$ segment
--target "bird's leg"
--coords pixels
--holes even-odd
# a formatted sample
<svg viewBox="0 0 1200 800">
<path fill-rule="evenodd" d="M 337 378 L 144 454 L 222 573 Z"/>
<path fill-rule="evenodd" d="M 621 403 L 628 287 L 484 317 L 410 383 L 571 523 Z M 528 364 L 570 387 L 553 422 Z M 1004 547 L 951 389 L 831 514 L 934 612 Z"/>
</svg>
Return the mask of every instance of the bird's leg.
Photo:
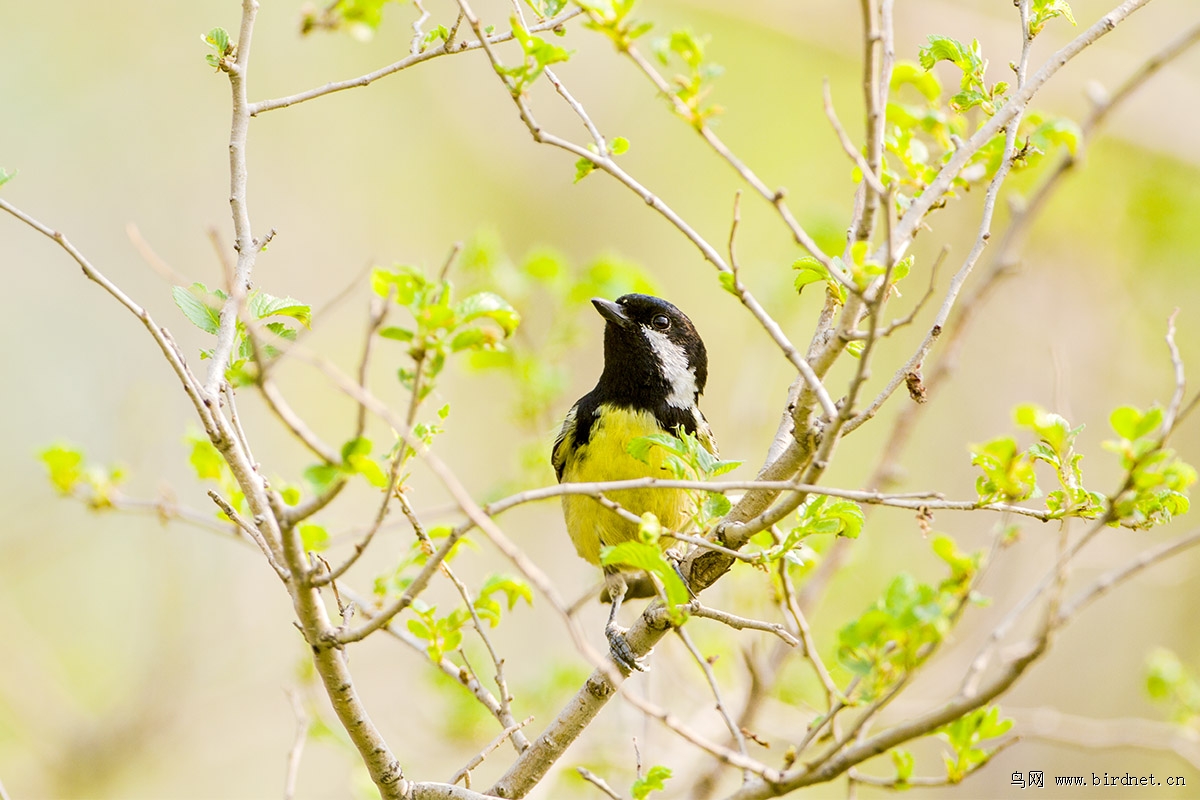
<svg viewBox="0 0 1200 800">
<path fill-rule="evenodd" d="M 624 576 L 619 572 L 613 572 L 605 576 L 611 607 L 608 621 L 605 628 L 605 634 L 610 646 L 611 656 L 616 664 L 626 672 L 647 670 L 645 663 L 634 653 L 625 636 L 627 630 L 617 624 L 617 616 L 628 588 Z"/>
</svg>

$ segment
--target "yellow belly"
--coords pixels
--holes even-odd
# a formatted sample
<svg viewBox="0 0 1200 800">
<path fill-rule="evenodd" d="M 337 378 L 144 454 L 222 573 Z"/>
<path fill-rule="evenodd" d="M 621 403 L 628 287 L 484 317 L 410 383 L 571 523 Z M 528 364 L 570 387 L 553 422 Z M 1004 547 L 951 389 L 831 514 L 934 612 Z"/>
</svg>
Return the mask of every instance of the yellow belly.
<svg viewBox="0 0 1200 800">
<path fill-rule="evenodd" d="M 588 443 L 577 449 L 564 468 L 561 482 L 595 482 L 651 477 L 669 479 L 674 476 L 663 467 L 659 448 L 651 448 L 649 465 L 627 454 L 626 448 L 631 439 L 663 431 L 651 413 L 607 406 L 594 422 Z M 637 526 L 601 505 L 595 498 L 582 495 L 563 496 L 563 507 L 567 528 L 579 555 L 593 564 L 600 564 L 600 546 L 612 545 L 637 538 Z M 606 496 L 634 514 L 653 513 L 666 529 L 679 531 L 686 521 L 689 504 L 687 492 L 683 490 L 637 489 L 605 492 Z M 666 539 L 664 547 L 672 543 Z"/>
</svg>

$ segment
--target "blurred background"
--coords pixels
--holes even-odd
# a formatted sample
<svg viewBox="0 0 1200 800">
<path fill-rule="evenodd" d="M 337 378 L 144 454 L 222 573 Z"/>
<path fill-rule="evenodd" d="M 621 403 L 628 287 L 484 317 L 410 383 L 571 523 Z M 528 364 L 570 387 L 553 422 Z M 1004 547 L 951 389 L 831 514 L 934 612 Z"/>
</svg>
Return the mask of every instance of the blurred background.
<svg viewBox="0 0 1200 800">
<path fill-rule="evenodd" d="M 36 453 L 57 440 L 83 447 L 91 462 L 125 464 L 129 497 L 171 497 L 206 514 L 214 512 L 186 462 L 192 413 L 162 357 L 139 325 L 48 240 L 6 216 L 0 219 L 0 257 L 8 300 L 1 321 L 0 496 L 0 779 L 13 798 L 278 797 L 296 724 L 287 690 L 316 699 L 287 597 L 257 553 L 212 533 L 146 516 L 94 512 L 53 492 Z M 572 157 L 534 144 L 480 52 L 436 60 L 378 83 L 254 119 L 249 139 L 249 205 L 256 232 L 279 231 L 257 268 L 256 286 L 322 307 L 351 284 L 349 297 L 319 317 L 307 344 L 352 369 L 366 322 L 365 267 L 403 263 L 438 270 L 454 242 L 472 242 L 498 260 L 545 252 L 580 273 L 600 261 L 641 265 L 657 290 L 692 316 L 710 348 L 710 380 L 703 406 L 727 457 L 747 461 L 733 477 L 750 478 L 771 439 L 790 377 L 787 363 L 679 233 L 603 174 L 575 183 Z M 1200 119 L 1200 50 L 1175 61 L 1118 110 L 1034 230 L 1018 274 L 1002 283 L 965 340 L 955 380 L 924 409 L 903 462 L 902 488 L 974 496 L 968 444 L 1012 432 L 1011 407 L 1033 401 L 1087 426 L 1077 443 L 1090 489 L 1112 491 L 1120 475 L 1113 456 L 1100 448 L 1113 407 L 1167 402 L 1174 385 L 1163 333 L 1178 306 L 1178 341 L 1194 385 L 1200 384 Z M 3 197 L 67 236 L 105 273 L 173 331 L 195 366 L 204 338 L 172 305 L 170 283 L 148 265 L 126 230 L 131 223 L 160 258 L 189 280 L 222 283 L 209 229 L 232 241 L 228 204 L 228 81 L 205 64 L 201 35 L 216 25 L 236 31 L 240 5 L 233 1 L 67 3 L 0 3 L 0 167 L 19 171 Z M 716 132 L 772 186 L 784 186 L 797 218 L 824 242 L 841 238 L 852 202 L 852 170 L 821 110 L 821 81 L 828 76 L 840 116 L 857 140 L 861 130 L 859 6 L 839 0 L 640 3 L 655 36 L 680 26 L 711 35 L 708 56 L 726 69 L 711 98 L 725 109 Z M 964 797 L 1013 796 L 1012 772 L 1186 775 L 1187 789 L 1156 788 L 1156 798 L 1195 796 L 1200 774 L 1181 757 L 1136 747 L 1084 749 L 1030 735 L 1057 712 L 1103 719 L 1168 717 L 1145 693 L 1145 656 L 1160 645 L 1200 668 L 1198 553 L 1189 553 L 1145 574 L 1084 612 L 1001 704 L 1028 737 L 958 789 L 933 790 Z M 726 242 L 737 179 L 602 38 L 573 26 L 563 44 L 578 54 L 557 70 L 605 133 L 632 141 L 622 163 L 714 243 Z M 529 453 L 547 453 L 555 422 L 598 376 L 601 321 L 585 303 L 530 316 L 532 341 L 563 324 L 579 328 L 545 422 L 512 423 L 521 397 L 507 377 L 452 364 L 430 408 L 452 404 L 438 449 L 479 498 L 554 479 Z M 376 636 L 352 651 L 352 666 L 369 709 L 412 778 L 445 780 L 499 731 L 457 688 L 445 686 L 417 654 Z M 390 4 L 377 36 L 299 35 L 300 2 L 263 3 L 255 32 L 249 95 L 267 99 L 370 71 L 407 54 L 413 8 Z M 876 512 L 814 616 L 815 635 L 831 661 L 839 628 L 866 608 L 899 570 L 936 583 L 944 574 L 910 514 Z M 988 629 L 1052 562 L 1057 531 L 1032 523 L 986 578 L 991 607 L 973 610 L 928 671 L 883 717 L 893 721 L 945 699 Z M 517 607 L 493 635 L 507 660 L 517 719 L 533 714 L 536 734 L 588 671 L 538 597 Z M 633 778 L 632 732 L 645 760 L 691 776 L 708 766 L 631 708 L 614 702 L 538 790 L 536 797 L 598 797 L 572 770 L 585 763 L 623 790 Z M 1080 120 L 1090 86 L 1112 87 L 1198 16 L 1191 0 L 1157 0 L 1061 71 L 1035 105 Z M 801 255 L 764 201 L 744 196 L 738 248 L 744 279 L 797 343 L 808 342 L 819 291 L 796 298 L 789 264 Z M 931 0 L 897 6 L 897 56 L 912 59 L 930 32 L 981 41 L 997 81 L 1020 49 L 1013 8 L 1008 0 Z M 572 552 L 555 502 L 507 514 L 502 524 L 574 600 L 598 576 Z M 674 640 L 663 643 L 642 688 L 715 738 L 724 736 L 697 668 Z M 337 734 L 316 735 L 303 754 L 298 797 L 364 796 L 363 774 Z M 292 362 L 278 376 L 293 405 L 330 442 L 350 436 L 353 406 L 314 371 Z M 953 247 L 940 286 L 970 246 L 982 191 L 934 216 L 897 314 L 920 296 L 941 241 Z M 246 391 L 243 416 L 266 472 L 294 482 L 312 460 Z M 757 755 L 776 760 L 811 719 L 814 683 L 799 667 L 756 731 L 775 748 Z M 1082 559 L 1073 587 L 1198 524 L 1187 518 L 1154 532 L 1106 531 Z M 904 397 L 896 396 L 885 414 L 846 440 L 828 477 L 832 486 L 862 487 Z M 750 570 L 723 582 L 706 601 L 746 613 L 770 613 L 765 583 Z M 412 533 L 392 526 L 347 579 L 362 592 L 408 548 Z M 694 632 L 735 699 L 747 678 L 736 647 L 701 621 Z M 933 524 L 971 550 L 987 545 L 997 517 L 941 513 Z M 366 522 L 377 494 L 358 486 L 320 517 L 335 532 Z M 380 343 L 373 387 L 399 405 L 402 349 Z M 418 465 L 410 482 L 417 511 L 450 523 L 444 493 Z M 534 107 L 545 127 L 584 142 L 582 127 L 539 85 Z M 883 345 L 867 395 L 884 383 L 925 328 Z M 468 583 L 510 567 L 484 542 L 457 562 Z M 1035 42 L 1035 66 L 1077 31 L 1056 21 Z M 1173 442 L 1186 460 L 1200 462 L 1200 419 L 1191 419 Z M 944 775 L 937 742 L 916 745 L 917 775 Z M 475 785 L 487 785 L 512 755 L 504 747 L 477 770 Z M 1105 1 L 1072 2 L 1081 29 L 1110 9 Z M 433 25 L 453 23 L 452 3 L 426 0 Z M 511 7 L 482 1 L 476 10 L 499 27 Z M 603 609 L 590 603 L 582 619 L 599 643 Z M 811 797 L 845 796 L 842 782 L 810 791 Z M 834 372 L 831 391 L 840 395 L 848 372 Z M 1038 176 L 1021 174 L 1013 187 L 1028 190 Z M 867 771 L 891 775 L 886 757 Z"/>
</svg>

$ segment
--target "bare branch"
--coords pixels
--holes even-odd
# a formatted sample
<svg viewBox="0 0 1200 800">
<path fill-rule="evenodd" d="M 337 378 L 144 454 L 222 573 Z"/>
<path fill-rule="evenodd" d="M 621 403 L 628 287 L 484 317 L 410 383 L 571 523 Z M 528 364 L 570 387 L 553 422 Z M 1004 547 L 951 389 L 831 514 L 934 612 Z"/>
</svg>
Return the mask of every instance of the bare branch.
<svg viewBox="0 0 1200 800">
<path fill-rule="evenodd" d="M 984 767 L 998 754 L 1021 741 L 1021 737 L 1014 736 L 1002 741 L 989 751 L 987 760 L 968 769 L 965 775 L 954 778 L 947 776 L 938 777 L 910 776 L 902 781 L 895 778 L 882 778 L 863 774 L 854 769 L 848 770 L 849 781 L 896 790 L 903 790 L 911 786 L 923 786 L 927 787 L 955 785 Z"/>
<path fill-rule="evenodd" d="M 392 457 L 389 470 L 388 483 L 383 492 L 381 501 L 373 521 L 366 531 L 355 544 L 353 553 L 337 567 L 319 576 L 314 576 L 312 582 L 314 586 L 332 584 L 349 570 L 366 550 L 381 527 L 388 513 L 392 496 L 398 496 L 404 504 L 403 493 L 397 490 L 400 468 L 404 459 L 405 449 L 402 445 Z M 345 480 L 341 480 L 325 494 L 335 494 L 334 489 L 338 489 L 345 484 Z"/>
<path fill-rule="evenodd" d="M 301 758 L 309 734 L 310 719 L 304 708 L 299 695 L 293 688 L 287 692 L 296 720 L 296 733 L 288 755 L 284 794 L 284 800 L 293 800 L 295 792 Z"/>
<path fill-rule="evenodd" d="M 644 714 L 657 720 L 670 730 L 688 742 L 724 763 L 760 777 L 768 782 L 772 782 L 779 778 L 779 772 L 744 754 L 711 741 L 688 726 L 667 710 L 633 693 L 626 682 L 619 690 L 622 696 Z"/>
<path fill-rule="evenodd" d="M 1107 572 L 1086 588 L 1059 610 L 1055 622 L 1055 627 L 1064 625 L 1083 609 L 1112 589 L 1152 566 L 1200 544 L 1200 528 L 1185 535 L 1145 551 L 1132 562 Z"/>
<path fill-rule="evenodd" d="M 292 578 L 287 569 L 279 563 L 274 552 L 260 531 L 243 519 L 227 501 L 214 491 L 210 490 L 208 495 L 227 517 L 231 520 L 256 543 L 271 567 L 285 584 Z"/>
<path fill-rule="evenodd" d="M 413 32 L 410 45 L 410 52 L 413 56 L 419 54 L 423 43 L 424 35 L 422 27 L 426 21 L 430 18 L 430 14 L 423 6 L 421 0 L 412 0 L 414 5 L 420 13 L 419 17 L 410 25 Z"/>
<path fill-rule="evenodd" d="M 157 344 L 179 380 L 206 430 L 211 436 L 218 430 L 212 409 L 213 400 L 205 395 L 199 381 L 191 372 L 178 346 L 165 327 L 161 327 L 154 321 L 146 310 L 135 302 L 95 267 L 63 234 L 48 227 L 1 198 L 0 208 L 59 245 L 81 268 L 86 277 L 96 283 L 141 321 Z"/>
<path fill-rule="evenodd" d="M 456 588 L 468 612 L 477 635 L 485 647 L 493 663 L 495 683 L 499 692 L 498 700 L 501 713 L 498 717 L 499 721 L 516 734 L 521 726 L 514 727 L 515 721 L 511 714 L 510 704 L 513 698 L 510 694 L 504 670 L 504 660 L 499 654 L 475 608 L 475 601 L 467 587 L 455 574 L 447 561 L 443 560 L 440 569 Z M 412 509 L 405 496 L 401 494 L 398 499 L 402 510 L 412 526 L 415 533 L 425 546 L 432 550 L 432 543 L 419 519 Z M 529 746 L 522 733 L 513 742 L 519 753 Z"/>
<path fill-rule="evenodd" d="M 669 83 L 635 47 L 630 46 L 620 51 L 630 58 L 664 96 L 671 101 L 676 111 L 680 116 L 689 121 L 709 146 L 737 172 L 741 178 L 761 196 L 774 206 L 796 242 L 828 269 L 831 274 L 851 292 L 858 292 L 853 282 L 817 244 L 793 216 L 785 201 L 785 193 L 783 189 L 772 190 L 717 137 L 706 123 L 692 119 L 692 113 L 672 89 Z"/>
<path fill-rule="evenodd" d="M 984 144 L 1001 130 L 1007 128 L 1013 135 L 1016 126 L 1011 124 L 1022 114 L 1031 99 L 1059 69 L 1085 49 L 1102 38 L 1130 15 L 1147 4 L 1151 0 L 1126 0 L 1048 58 L 1043 66 L 998 109 L 995 115 L 985 123 L 952 155 L 933 180 L 913 202 L 899 222 L 897 228 L 897 258 L 902 257 L 926 215 L 950 188 L 952 182 L 969 160 Z"/>
<path fill-rule="evenodd" d="M 744 757 L 750 759 L 746 747 L 745 737 L 730 715 L 726 707 L 721 694 L 720 688 L 709 662 L 701 653 L 683 627 L 675 628 L 675 632 L 704 674 L 714 698 L 716 709 L 727 727 L 739 753 Z M 743 772 L 745 777 L 749 773 Z"/>
<path fill-rule="evenodd" d="M 455 42 L 453 37 L 448 41 L 419 53 L 407 57 L 382 68 L 355 78 L 336 82 L 278 99 L 259 101 L 250 106 L 250 117 L 348 89 L 364 87 L 378 80 L 415 65 L 443 55 L 465 52 L 478 49 L 484 46 L 503 43 L 513 39 L 515 35 L 510 31 L 479 40 L 466 42 Z M 555 28 L 583 12 L 576 7 L 565 11 L 556 17 L 545 20 L 530 27 L 530 32 L 539 32 Z"/>
<path fill-rule="evenodd" d="M 507 727 L 478 753 L 474 756 L 450 779 L 449 783 L 453 785 L 464 779 L 466 787 L 470 789 L 470 772 L 485 760 L 487 756 L 500 747 L 511 736 L 519 731 L 533 720 L 534 716 L 529 716 L 525 720 L 511 724 Z"/>
<path fill-rule="evenodd" d="M 797 603 L 794 589 L 788 569 L 788 562 L 781 560 L 777 571 L 783 591 L 786 607 L 792 618 L 803 645 L 803 655 L 811 664 L 824 689 L 828 709 L 832 710 L 834 706 L 842 697 L 820 655 L 806 618 Z"/>
<path fill-rule="evenodd" d="M 206 396 L 215 399 L 220 384 L 223 380 L 235 342 L 237 322 L 248 291 L 251 274 L 261 245 L 253 237 L 247 202 L 247 177 L 246 150 L 250 118 L 245 77 L 248 69 L 254 23 L 258 8 L 258 0 L 243 0 L 239 39 L 236 45 L 236 61 L 223 67 L 229 77 L 232 95 L 232 116 L 229 148 L 230 168 L 230 201 L 238 258 L 228 296 L 220 311 L 220 320 L 204 389 Z"/>
<path fill-rule="evenodd" d="M 1079 747 L 1104 749 L 1133 748 L 1171 752 L 1196 769 L 1200 769 L 1200 733 L 1189 727 L 1155 720 L 1136 718 L 1096 719 L 1064 713 L 1053 708 L 1013 709 L 1006 706 L 1006 712 L 1017 720 L 1023 738 L 1039 739 Z"/>
<path fill-rule="evenodd" d="M 823 84 L 824 109 L 827 117 L 844 151 L 858 167 L 867 183 L 876 197 L 886 194 L 886 190 L 877 175 L 853 144 L 837 116 L 831 95 L 829 80 L 825 77 Z M 869 226 L 868 216 L 864 215 L 865 224 Z M 879 114 L 876 108 L 875 115 Z"/>
<path fill-rule="evenodd" d="M 738 630 L 749 629 L 758 630 L 775 634 L 789 647 L 794 647 L 802 643 L 788 631 L 779 623 L 756 620 L 731 614 L 727 612 L 702 605 L 698 600 L 693 600 L 686 608 L 687 612 L 692 616 L 716 621 Z"/>
<path fill-rule="evenodd" d="M 1175 321 L 1180 309 L 1176 308 L 1168 319 L 1168 327 L 1165 339 L 1169 350 L 1175 378 L 1175 390 L 1165 411 L 1162 426 L 1162 431 L 1165 437 L 1173 428 L 1185 395 L 1186 385 L 1184 366 L 1180 352 L 1175 341 Z"/>
<path fill-rule="evenodd" d="M 520 116 L 536 142 L 553 146 L 592 163 L 618 180 L 669 221 L 695 245 L 719 273 L 732 274 L 732 270 L 715 248 L 657 196 L 624 171 L 609 155 L 594 153 L 581 146 L 545 131 L 536 121 L 523 95 L 515 93 L 501 71 L 504 66 L 483 34 L 482 24 L 466 0 L 459 0 L 459 4 L 467 20 L 479 37 L 490 60 L 517 107 Z M 796 349 L 776 321 L 770 316 L 743 284 L 737 291 L 738 298 L 765 330 L 791 363 L 801 374 L 829 418 L 836 415 L 836 409 L 827 391 L 812 368 Z M 831 272 L 837 268 L 830 261 Z"/>
<path fill-rule="evenodd" d="M 397 640 L 422 657 L 430 661 L 434 667 L 472 694 L 479 703 L 494 717 L 499 721 L 503 712 L 499 702 L 472 671 L 456 664 L 445 656 L 435 661 L 430 659 L 426 644 L 413 636 L 406 630 L 393 623 L 382 628 L 383 632 Z M 350 590 L 344 589 L 342 591 L 356 607 L 360 613 L 369 619 L 378 613 L 366 599 Z M 519 730 L 512 737 L 516 752 L 521 753 L 528 745 Z"/>
<path fill-rule="evenodd" d="M 594 786 L 612 800 L 624 800 L 607 782 L 584 767 L 580 766 L 576 768 L 577 773 L 586 781 Z"/>
</svg>

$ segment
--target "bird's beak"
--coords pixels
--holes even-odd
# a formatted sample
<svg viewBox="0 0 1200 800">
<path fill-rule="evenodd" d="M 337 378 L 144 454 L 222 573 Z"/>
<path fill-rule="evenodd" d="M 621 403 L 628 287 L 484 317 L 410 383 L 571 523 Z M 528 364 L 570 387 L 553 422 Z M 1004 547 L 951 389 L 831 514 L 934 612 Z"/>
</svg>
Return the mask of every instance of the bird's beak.
<svg viewBox="0 0 1200 800">
<path fill-rule="evenodd" d="M 593 298 L 591 301 L 596 309 L 606 320 L 615 324 L 621 327 L 627 327 L 633 324 L 631 320 L 617 303 L 601 298 Z"/>
</svg>

